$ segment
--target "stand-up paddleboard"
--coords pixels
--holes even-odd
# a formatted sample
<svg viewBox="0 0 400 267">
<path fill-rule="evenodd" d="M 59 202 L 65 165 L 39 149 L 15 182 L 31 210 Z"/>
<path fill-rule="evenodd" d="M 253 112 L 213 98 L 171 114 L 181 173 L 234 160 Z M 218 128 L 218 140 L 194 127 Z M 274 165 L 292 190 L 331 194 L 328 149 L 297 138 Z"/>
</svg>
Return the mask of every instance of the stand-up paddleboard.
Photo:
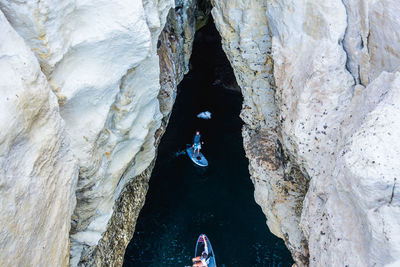
<svg viewBox="0 0 400 267">
<path fill-rule="evenodd" d="M 208 267 L 214 267 L 218 266 L 216 264 L 215 256 L 210 242 L 208 238 L 205 234 L 201 234 L 198 239 L 196 244 L 195 253 L 195 257 L 201 256 L 202 253 L 205 249 L 205 243 L 207 243 L 207 244 L 209 259 Z"/>
<path fill-rule="evenodd" d="M 193 157 L 193 147 L 188 147 L 186 150 L 187 153 L 191 160 L 196 164 L 200 166 L 204 167 L 208 166 L 208 162 L 207 160 L 201 152 L 200 152 L 197 157 L 197 151 Z"/>
</svg>

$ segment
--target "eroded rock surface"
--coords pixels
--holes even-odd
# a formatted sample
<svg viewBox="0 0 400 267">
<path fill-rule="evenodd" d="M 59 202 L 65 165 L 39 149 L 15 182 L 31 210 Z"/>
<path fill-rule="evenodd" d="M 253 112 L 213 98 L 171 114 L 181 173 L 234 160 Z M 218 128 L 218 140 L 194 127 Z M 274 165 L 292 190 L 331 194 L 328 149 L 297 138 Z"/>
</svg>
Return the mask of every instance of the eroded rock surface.
<svg viewBox="0 0 400 267">
<path fill-rule="evenodd" d="M 233 67 L 244 97 L 242 116 L 245 123 L 243 133 L 245 150 L 250 162 L 250 170 L 255 187 L 255 197 L 267 217 L 267 223 L 272 232 L 284 239 L 298 265 L 325 266 L 382 266 L 400 260 L 399 240 L 400 236 L 394 226 L 400 223 L 396 174 L 389 170 L 398 170 L 397 163 L 390 160 L 400 156 L 396 141 L 391 139 L 392 132 L 396 132 L 399 119 L 392 117 L 389 110 L 397 109 L 396 96 L 400 88 L 397 83 L 399 64 L 399 19 L 394 14 L 399 7 L 394 1 L 294 1 L 290 0 L 274 1 L 237 1 L 214 0 L 212 13 L 222 37 L 223 46 Z"/>
<path fill-rule="evenodd" d="M 165 28 L 161 33 L 157 45 L 157 53 L 159 57 L 160 77 L 160 89 L 157 98 L 159 102 L 161 115 L 160 125 L 154 135 L 154 141 L 153 146 L 157 149 L 162 136 L 166 129 L 169 118 L 177 93 L 177 86 L 189 69 L 189 58 L 191 54 L 192 44 L 195 32 L 195 18 L 193 15 L 196 8 L 196 2 L 185 1 L 176 3 L 176 8 L 170 10 Z M 143 206 L 148 188 L 148 184 L 155 161 L 155 157 L 150 165 L 140 174 L 130 179 L 129 179 L 120 196 L 116 201 L 113 213 L 108 224 L 107 230 L 103 233 L 101 238 L 97 245 L 87 248 L 81 258 L 80 263 L 86 266 L 122 266 L 126 246 L 130 241 L 134 232 L 137 219 L 140 211 Z"/>
<path fill-rule="evenodd" d="M 273 59 L 271 55 L 271 34 L 269 28 L 269 22 L 266 15 L 268 4 L 264 1 L 237 1 L 214 1 L 214 7 L 212 13 L 221 36 L 223 47 L 233 68 L 244 99 L 241 117 L 244 121 L 243 134 L 245 151 L 250 163 L 249 167 L 251 176 L 255 187 L 255 199 L 262 208 L 268 219 L 267 223 L 270 230 L 276 235 L 284 239 L 286 244 L 290 249 L 294 258 L 299 262 L 307 264 L 307 243 L 299 225 L 303 199 L 307 189 L 308 182 L 301 173 L 295 163 L 289 162 L 281 145 L 278 116 L 278 109 L 275 103 L 275 88 Z"/>
<path fill-rule="evenodd" d="M 66 266 L 69 261 L 69 246 L 71 246 L 70 265 L 120 265 L 125 248 L 133 232 L 136 219 L 144 201 L 158 143 L 165 129 L 176 94 L 176 86 L 187 71 L 194 31 L 206 22 L 209 9 L 207 1 L 155 0 L 132 1 L 54 0 L 12 1 L 0 1 L 0 27 L 1 111 L 0 116 L 1 212 L 0 265 Z M 213 0 L 213 16 L 244 98 L 242 113 L 244 145 L 255 190 L 255 198 L 267 216 L 267 224 L 273 233 L 284 239 L 298 265 L 325 266 L 395 266 L 400 260 L 398 161 L 400 151 L 399 142 L 400 36 L 399 6 L 397 0 L 335 0 L 331 1 L 303 0 L 266 1 L 262 0 Z"/>
<path fill-rule="evenodd" d="M 60 115 L 56 97 L 53 93 L 34 55 L 24 41 L 14 30 L 0 11 L 0 71 L 1 75 L 0 84 L 0 159 L 0 266 L 67 266 L 69 259 L 69 243 L 70 219 L 76 204 L 75 192 L 78 175 L 78 167 L 69 146 L 70 142 L 65 131 L 65 125 Z"/>
<path fill-rule="evenodd" d="M 177 1 L 176 6 L 172 0 L 148 1 L 75 1 L 69 0 L 59 1 L 45 0 L 26 3 L 5 0 L 0 3 L 0 7 L 13 28 L 21 37 L 19 42 L 30 48 L 32 67 L 39 74 L 41 90 L 46 90 L 53 101 L 52 111 L 55 123 L 61 124 L 54 131 L 54 139 L 40 145 L 55 150 L 48 155 L 55 157 L 53 165 L 58 164 L 57 158 L 67 157 L 64 169 L 69 169 L 70 178 L 62 176 L 64 184 L 74 184 L 76 188 L 63 189 L 63 202 L 51 202 L 52 208 L 64 213 L 58 219 L 63 226 L 60 236 L 69 232 L 76 193 L 77 203 L 72 219 L 70 265 L 121 265 L 125 248 L 131 238 L 138 214 L 144 202 L 148 181 L 156 154 L 156 148 L 164 130 L 176 95 L 176 85 L 187 71 L 196 21 L 196 1 Z M 65 235 L 56 242 L 53 236 L 46 241 L 54 241 L 53 247 L 59 250 L 61 260 L 37 265 L 50 266 L 65 266 L 68 262 L 68 239 Z M 46 116 L 44 101 L 30 103 Z M 65 143 L 65 149 L 57 152 L 52 142 Z M 47 195 L 57 194 L 58 189 L 48 190 Z M 23 260 L 17 257 L 12 261 L 24 265 Z M 11 220 L 15 225 L 23 224 L 22 220 Z M 167 21 L 167 15 L 169 23 L 159 40 L 160 35 Z M 35 257 L 43 257 L 50 251 L 44 251 Z M 36 213 L 40 221 L 45 219 L 40 213 Z M 64 208 L 64 202 L 69 203 L 70 208 Z M 43 205 L 50 205 L 49 201 L 43 201 Z M 163 70 L 160 78 L 160 65 Z M 20 203 L 28 207 L 29 203 Z M 79 179 L 76 186 L 78 171 Z M 30 160 L 35 161 L 34 155 Z"/>
</svg>

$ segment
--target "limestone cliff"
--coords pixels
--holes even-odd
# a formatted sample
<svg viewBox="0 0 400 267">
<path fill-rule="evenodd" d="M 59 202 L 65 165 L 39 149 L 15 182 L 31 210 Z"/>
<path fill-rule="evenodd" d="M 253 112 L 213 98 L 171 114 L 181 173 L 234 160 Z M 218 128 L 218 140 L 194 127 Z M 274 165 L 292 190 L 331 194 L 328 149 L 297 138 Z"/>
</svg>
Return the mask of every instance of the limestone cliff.
<svg viewBox="0 0 400 267">
<path fill-rule="evenodd" d="M 0 84 L 0 181 L 0 266 L 67 266 L 69 257 L 69 241 L 70 219 L 76 204 L 75 191 L 78 174 L 78 167 L 69 147 L 70 142 L 65 130 L 65 124 L 60 116 L 56 97 L 52 92 L 45 76 L 42 72 L 34 55 L 24 41 L 14 30 L 0 11 L 0 71 L 1 75 Z"/>
<path fill-rule="evenodd" d="M 1 175 L 0 180 L 0 266 L 38 266 L 121 265 L 125 247 L 132 235 L 137 217 L 144 201 L 158 143 L 165 129 L 176 95 L 176 86 L 187 71 L 194 31 L 207 21 L 209 4 L 205 1 L 185 0 L 100 1 L 86 0 L 40 0 L 24 1 L 2 0 L 0 4 L 0 89 L 0 152 Z M 394 266 L 400 262 L 399 191 L 397 180 L 400 152 L 399 133 L 400 73 L 400 7 L 396 0 L 335 0 L 329 1 L 307 0 L 213 0 L 213 16 L 244 98 L 241 116 L 244 121 L 243 139 L 257 201 L 266 215 L 268 226 L 273 233 L 284 239 L 298 265 L 325 266 Z"/>
<path fill-rule="evenodd" d="M 1 265 L 27 265 L 34 258 L 38 266 L 65 266 L 70 261 L 70 265 L 121 265 L 125 248 L 132 235 L 137 217 L 144 201 L 158 143 L 164 131 L 176 94 L 176 86 L 187 71 L 195 25 L 196 2 L 170 0 L 148 1 L 93 1 L 53 0 L 21 2 L 4 0 L 0 4 L 0 8 L 6 17 L 1 20 L 2 33 L 1 56 L 3 69 L 1 81 L 5 92 L 1 101 L 3 107 L 1 147 L 2 151 L 2 192 L 1 227 L 2 237 L 0 259 Z M 25 255 L 20 251 L 26 251 L 36 241 L 35 248 Z M 10 250 L 16 256 L 10 259 Z M 168 26 L 164 29 L 168 17 Z"/>
<path fill-rule="evenodd" d="M 298 265 L 323 266 L 382 266 L 400 260 L 399 238 L 399 197 L 396 173 L 400 166 L 393 159 L 400 157 L 399 143 L 397 139 L 400 121 L 395 111 L 399 108 L 398 96 L 400 18 L 394 15 L 400 8 L 394 1 L 296 1 L 288 0 L 272 1 L 214 0 L 212 13 L 222 38 L 224 49 L 230 60 L 244 96 L 243 110 L 241 115 L 245 123 L 243 134 L 246 153 L 250 161 L 250 170 L 255 187 L 255 197 L 267 217 L 267 223 L 272 232 L 284 239 Z"/>
</svg>

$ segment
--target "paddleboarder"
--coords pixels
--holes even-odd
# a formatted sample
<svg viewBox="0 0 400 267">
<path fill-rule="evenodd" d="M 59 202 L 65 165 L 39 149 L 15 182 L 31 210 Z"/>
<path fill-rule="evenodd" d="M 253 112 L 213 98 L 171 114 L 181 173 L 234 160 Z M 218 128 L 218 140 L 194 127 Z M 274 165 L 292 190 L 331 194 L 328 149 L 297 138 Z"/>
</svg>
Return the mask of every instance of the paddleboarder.
<svg viewBox="0 0 400 267">
<path fill-rule="evenodd" d="M 205 143 L 201 141 L 201 136 L 199 131 L 196 131 L 196 133 L 193 139 L 193 143 L 192 145 L 188 144 L 188 146 L 186 149 L 186 151 L 189 157 L 195 164 L 199 166 L 204 167 L 208 166 L 208 161 L 200 151 L 201 147 L 202 146 L 200 145 Z"/>
<path fill-rule="evenodd" d="M 197 155 L 198 157 L 200 152 L 201 146 L 201 144 L 204 144 L 204 142 L 201 142 L 201 136 L 199 131 L 196 131 L 196 133 L 193 140 L 193 146 L 192 144 L 193 150 L 193 157 L 195 157 L 195 154 L 197 150 Z"/>
<path fill-rule="evenodd" d="M 204 250 L 201 255 L 202 256 L 198 256 L 192 259 L 193 265 L 191 266 L 196 267 L 207 267 L 210 261 L 210 257 L 206 240 L 205 236 L 203 236 L 204 240 Z"/>
</svg>

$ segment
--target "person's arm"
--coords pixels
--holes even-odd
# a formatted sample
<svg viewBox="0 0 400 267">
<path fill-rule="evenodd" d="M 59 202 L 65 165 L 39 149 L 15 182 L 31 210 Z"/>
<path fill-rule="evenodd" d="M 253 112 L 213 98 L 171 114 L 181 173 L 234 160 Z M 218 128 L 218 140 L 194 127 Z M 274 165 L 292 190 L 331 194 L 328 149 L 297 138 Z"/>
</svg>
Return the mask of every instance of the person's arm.
<svg viewBox="0 0 400 267">
<path fill-rule="evenodd" d="M 205 242 L 205 246 L 204 250 L 207 254 L 208 256 L 208 249 L 207 240 L 204 236 L 203 238 Z"/>
</svg>

